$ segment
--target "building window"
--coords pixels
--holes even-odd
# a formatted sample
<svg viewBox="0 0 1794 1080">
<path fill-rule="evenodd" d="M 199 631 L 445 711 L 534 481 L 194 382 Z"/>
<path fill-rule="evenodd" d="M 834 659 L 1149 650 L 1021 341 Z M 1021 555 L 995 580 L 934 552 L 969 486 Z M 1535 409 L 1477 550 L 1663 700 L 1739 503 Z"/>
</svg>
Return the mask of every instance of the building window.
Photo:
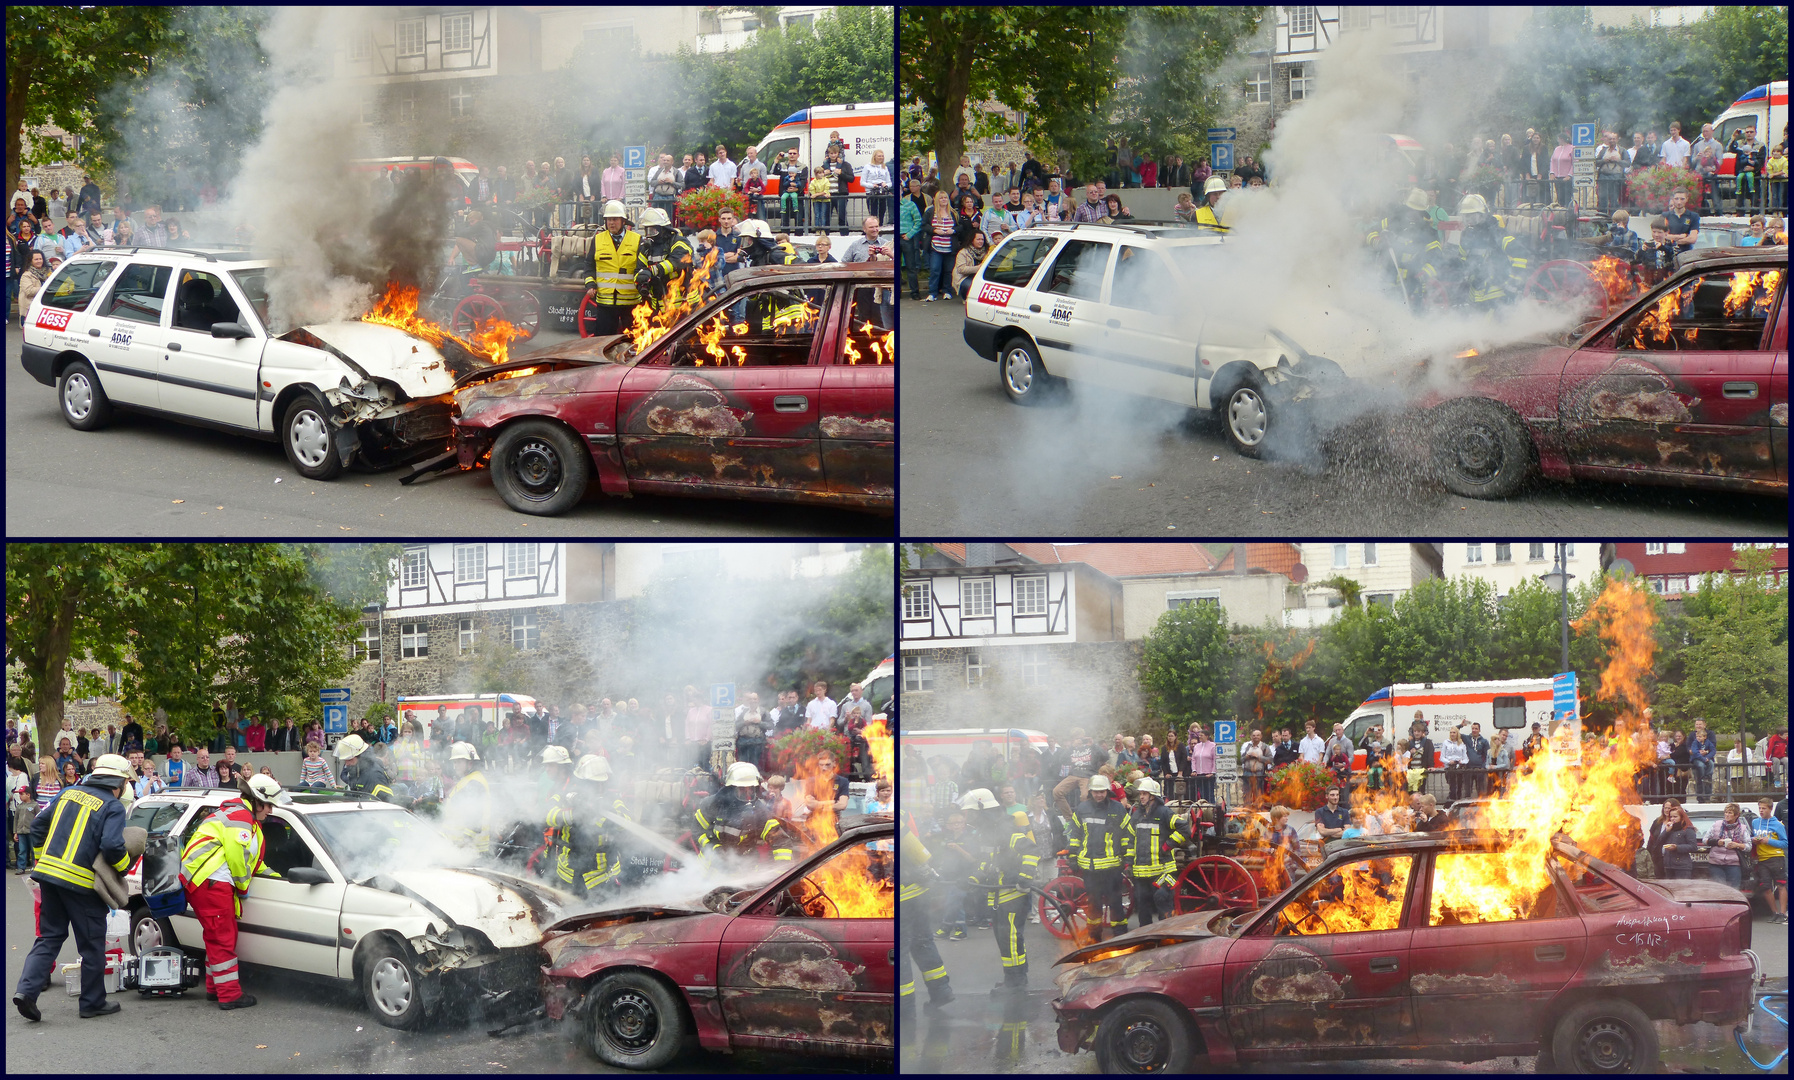
<svg viewBox="0 0 1794 1080">
<path fill-rule="evenodd" d="M 1495 544 L 1495 562 L 1499 564 L 1512 563 L 1512 544 L 1502 543 Z"/>
<path fill-rule="evenodd" d="M 1686 554 L 1686 543 L 1671 543 L 1667 543 L 1666 548 L 1668 554 L 1675 555 Z"/>
<path fill-rule="evenodd" d="M 378 627 L 374 624 L 364 624 L 361 634 L 355 645 L 355 656 L 362 661 L 378 661 L 381 657 L 381 642 Z"/>
<path fill-rule="evenodd" d="M 455 584 L 483 583 L 486 579 L 484 544 L 456 544 L 455 549 Z"/>
<path fill-rule="evenodd" d="M 1669 594 L 1680 594 L 1688 591 L 1688 577 L 1684 575 L 1672 575 L 1665 579 L 1665 592 Z"/>
<path fill-rule="evenodd" d="M 1390 607 L 1394 604 L 1395 594 L 1391 592 L 1366 594 L 1362 601 L 1367 605 L 1378 605 L 1386 607 Z"/>
<path fill-rule="evenodd" d="M 1564 558 L 1567 560 L 1574 557 L 1575 553 L 1573 543 L 1567 543 L 1563 545 L 1564 549 Z"/>
<path fill-rule="evenodd" d="M 1403 27 L 1412 27 L 1417 25 L 1417 7 L 1411 6 L 1403 7 L 1391 6 L 1386 9 L 1390 26 Z"/>
<path fill-rule="evenodd" d="M 1043 576 L 1018 578 L 1014 582 L 1014 614 L 1018 616 L 1027 615 L 1044 615 L 1046 611 L 1046 578 Z"/>
<path fill-rule="evenodd" d="M 1349 567 L 1349 545 L 1336 543 L 1333 547 L 1333 555 L 1332 566 L 1337 569 L 1343 569 Z"/>
<path fill-rule="evenodd" d="M 1466 545 L 1466 563 L 1479 564 L 1483 562 L 1482 544 L 1478 543 L 1471 543 Z"/>
<path fill-rule="evenodd" d="M 458 645 L 458 655 L 472 655 L 478 651 L 478 640 L 479 632 L 472 618 L 463 618 L 459 620 Z"/>
<path fill-rule="evenodd" d="M 461 118 L 471 115 L 471 106 L 473 97 L 465 85 L 457 85 L 449 98 L 451 117 Z"/>
<path fill-rule="evenodd" d="M 403 623 L 401 627 L 401 658 L 423 658 L 428 656 L 428 635 L 426 623 Z"/>
<path fill-rule="evenodd" d="M 1168 610 L 1173 610 L 1199 603 L 1205 603 L 1219 605 L 1221 595 L 1217 592 L 1202 593 L 1196 592 L 1170 592 L 1166 594 Z"/>
<path fill-rule="evenodd" d="M 1021 652 L 1020 672 L 1022 684 L 1032 686 L 1042 685 L 1045 681 L 1046 665 L 1046 650 L 1040 646 L 1027 646 Z"/>
<path fill-rule="evenodd" d="M 1315 21 L 1316 9 L 1311 6 L 1290 8 L 1290 35 L 1312 35 L 1315 30 Z"/>
<path fill-rule="evenodd" d="M 472 13 L 444 15 L 442 19 L 442 29 L 443 49 L 444 53 L 470 51 L 472 47 Z"/>
<path fill-rule="evenodd" d="M 962 618 L 990 617 L 994 614 L 993 583 L 992 579 L 973 579 L 962 582 Z"/>
<path fill-rule="evenodd" d="M 812 26 L 815 16 L 814 14 L 802 14 L 793 16 L 784 17 L 784 23 L 785 27 L 803 26 L 807 27 Z"/>
<path fill-rule="evenodd" d="M 1272 82 L 1269 73 L 1265 71 L 1255 71 L 1246 82 L 1246 102 L 1251 103 L 1269 103 L 1271 99 L 1271 92 Z"/>
<path fill-rule="evenodd" d="M 428 576 L 427 549 L 407 549 L 403 555 L 402 588 L 417 588 L 426 586 Z"/>
<path fill-rule="evenodd" d="M 925 655 L 908 655 L 903 658 L 904 691 L 931 691 L 933 687 L 932 658 Z"/>
<path fill-rule="evenodd" d="M 1369 28 L 1370 18 L 1370 8 L 1359 6 L 1357 7 L 1345 7 L 1341 9 L 1341 28 L 1347 30 L 1361 30 Z"/>
<path fill-rule="evenodd" d="M 1528 549 L 1528 557 L 1529 561 L 1543 561 L 1545 558 L 1544 543 L 1531 543 Z"/>
<path fill-rule="evenodd" d="M 422 56 L 425 52 L 425 20 L 420 18 L 395 21 L 396 52 L 399 57 Z"/>
<path fill-rule="evenodd" d="M 613 27 L 586 28 L 583 33 L 584 44 L 588 46 L 596 46 L 592 51 L 598 55 L 627 55 L 633 48 L 633 27 L 627 25 Z"/>
<path fill-rule="evenodd" d="M 348 46 L 348 58 L 351 62 L 366 61 L 372 58 L 372 40 L 370 35 L 362 34 L 353 37 Z"/>
<path fill-rule="evenodd" d="M 413 123 L 416 119 L 416 101 L 415 94 L 408 90 L 398 99 L 398 122 L 403 123 Z"/>
<path fill-rule="evenodd" d="M 1305 100 L 1309 87 L 1309 78 L 1305 73 L 1305 65 L 1292 65 L 1289 70 L 1289 98 L 1290 102 Z"/>
<path fill-rule="evenodd" d="M 906 583 L 902 588 L 903 602 L 903 618 L 907 620 L 918 620 L 931 619 L 930 585 L 926 582 Z"/>
<path fill-rule="evenodd" d="M 520 651 L 528 651 L 536 649 L 539 641 L 539 629 L 533 611 L 518 611 L 511 615 L 511 638 L 513 647 Z"/>
<path fill-rule="evenodd" d="M 969 651 L 966 655 L 966 684 L 968 688 L 976 688 L 982 685 L 986 671 L 986 666 L 982 663 L 981 654 L 977 651 Z"/>
<path fill-rule="evenodd" d="M 379 100 L 377 94 L 371 93 L 365 93 L 361 99 L 360 121 L 364 124 L 373 124 L 379 122 Z"/>
<path fill-rule="evenodd" d="M 1378 545 L 1375 543 L 1367 543 L 1363 545 L 1362 557 L 1363 559 L 1363 565 L 1367 567 L 1379 565 L 1378 560 Z"/>
<path fill-rule="evenodd" d="M 506 579 L 533 578 L 537 575 L 538 561 L 538 545 L 533 543 L 513 543 L 505 545 Z"/>
<path fill-rule="evenodd" d="M 1663 542 L 1647 542 L 1645 545 L 1645 554 L 1648 556 L 1663 555 L 1665 546 Z"/>
</svg>

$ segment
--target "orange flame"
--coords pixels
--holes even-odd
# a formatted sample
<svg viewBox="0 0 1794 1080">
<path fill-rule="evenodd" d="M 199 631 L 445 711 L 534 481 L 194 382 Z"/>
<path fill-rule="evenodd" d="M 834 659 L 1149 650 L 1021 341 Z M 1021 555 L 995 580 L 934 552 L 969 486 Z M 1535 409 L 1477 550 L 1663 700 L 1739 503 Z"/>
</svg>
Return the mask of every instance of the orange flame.
<svg viewBox="0 0 1794 1080">
<path fill-rule="evenodd" d="M 1761 308 L 1764 315 L 1780 286 L 1782 271 L 1745 272 L 1741 271 L 1733 274 L 1732 286 L 1723 305 L 1726 314 L 1734 315 L 1748 303 L 1753 309 Z"/>
<path fill-rule="evenodd" d="M 799 888 L 799 900 L 814 917 L 889 918 L 894 914 L 893 871 L 889 851 L 873 849 L 878 840 L 847 849 L 806 876 L 807 886 Z M 838 838 L 834 794 L 834 773 L 821 768 L 814 757 L 800 762 L 795 769 L 800 795 L 809 795 L 818 801 L 806 824 L 818 848 Z M 889 737 L 884 740 L 888 754 Z"/>
<path fill-rule="evenodd" d="M 470 338 L 460 337 L 447 328 L 421 315 L 418 309 L 419 289 L 390 282 L 385 292 L 367 313 L 361 316 L 361 321 L 394 327 L 439 347 L 446 341 L 453 341 L 469 352 L 496 364 L 508 362 L 508 346 L 510 341 L 525 337 L 525 332 L 501 318 L 478 321 Z"/>
<path fill-rule="evenodd" d="M 1629 300 L 1635 295 L 1631 276 L 1629 263 L 1611 256 L 1601 256 L 1590 265 L 1590 273 L 1606 292 L 1610 304 L 1617 305 Z"/>
<path fill-rule="evenodd" d="M 717 259 L 717 251 L 713 248 L 691 272 L 673 275 L 667 284 L 666 294 L 657 311 L 653 304 L 645 300 L 632 309 L 630 326 L 622 332 L 638 354 L 666 334 L 668 330 L 705 300 L 706 288 Z"/>
</svg>

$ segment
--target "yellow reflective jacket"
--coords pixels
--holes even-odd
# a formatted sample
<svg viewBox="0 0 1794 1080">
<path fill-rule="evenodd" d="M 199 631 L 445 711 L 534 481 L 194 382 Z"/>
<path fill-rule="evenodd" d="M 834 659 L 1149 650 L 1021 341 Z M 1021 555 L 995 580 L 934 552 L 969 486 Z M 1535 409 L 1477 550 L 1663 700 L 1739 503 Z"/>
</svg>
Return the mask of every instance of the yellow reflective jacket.
<svg viewBox="0 0 1794 1080">
<path fill-rule="evenodd" d="M 485 854 L 490 852 L 491 812 L 491 797 L 489 784 L 481 772 L 476 770 L 469 773 L 455 784 L 443 802 L 442 809 L 443 831 L 451 840 L 471 847 L 476 853 Z"/>
<path fill-rule="evenodd" d="M 640 267 L 640 234 L 626 229 L 618 242 L 607 229 L 599 231 L 594 238 L 594 274 L 586 279 L 586 284 L 595 291 L 594 302 L 609 306 L 634 306 L 641 298 L 633 276 Z"/>
</svg>

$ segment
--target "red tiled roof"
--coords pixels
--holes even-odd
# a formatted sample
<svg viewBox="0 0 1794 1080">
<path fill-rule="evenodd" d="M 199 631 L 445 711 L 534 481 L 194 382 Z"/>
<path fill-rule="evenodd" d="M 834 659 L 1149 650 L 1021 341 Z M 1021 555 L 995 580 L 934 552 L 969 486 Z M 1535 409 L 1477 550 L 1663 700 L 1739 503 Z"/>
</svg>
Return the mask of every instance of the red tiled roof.
<svg viewBox="0 0 1794 1080">
<path fill-rule="evenodd" d="M 941 553 L 951 558 L 963 566 L 965 559 L 965 543 L 935 543 L 930 545 Z"/>
<path fill-rule="evenodd" d="M 1247 543 L 1247 570 L 1263 569 L 1270 572 L 1288 575 L 1293 567 L 1301 561 L 1298 545 L 1283 543 Z M 1235 554 L 1241 549 L 1237 542 L 1216 567 L 1216 571 L 1231 571 L 1235 569 Z"/>
<path fill-rule="evenodd" d="M 1011 542 L 1008 546 L 1038 563 L 1061 563 L 1082 562 L 1114 578 L 1205 572 L 1215 568 L 1214 560 L 1199 544 L 1182 542 L 1152 543 L 1092 543 L 1068 545 Z"/>
</svg>

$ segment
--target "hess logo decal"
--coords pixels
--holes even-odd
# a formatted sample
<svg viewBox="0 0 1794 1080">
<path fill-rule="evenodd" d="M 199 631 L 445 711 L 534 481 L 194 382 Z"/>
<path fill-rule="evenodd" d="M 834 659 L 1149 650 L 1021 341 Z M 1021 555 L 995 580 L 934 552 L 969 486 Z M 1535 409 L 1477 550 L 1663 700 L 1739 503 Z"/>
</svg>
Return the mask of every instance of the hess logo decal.
<svg viewBox="0 0 1794 1080">
<path fill-rule="evenodd" d="M 34 324 L 39 327 L 54 330 L 61 330 L 66 329 L 73 313 L 67 310 L 42 308 Z"/>
<path fill-rule="evenodd" d="M 1013 288 L 988 282 L 984 282 L 980 290 L 978 301 L 1000 307 L 1006 307 L 1009 300 L 1013 293 Z"/>
</svg>

